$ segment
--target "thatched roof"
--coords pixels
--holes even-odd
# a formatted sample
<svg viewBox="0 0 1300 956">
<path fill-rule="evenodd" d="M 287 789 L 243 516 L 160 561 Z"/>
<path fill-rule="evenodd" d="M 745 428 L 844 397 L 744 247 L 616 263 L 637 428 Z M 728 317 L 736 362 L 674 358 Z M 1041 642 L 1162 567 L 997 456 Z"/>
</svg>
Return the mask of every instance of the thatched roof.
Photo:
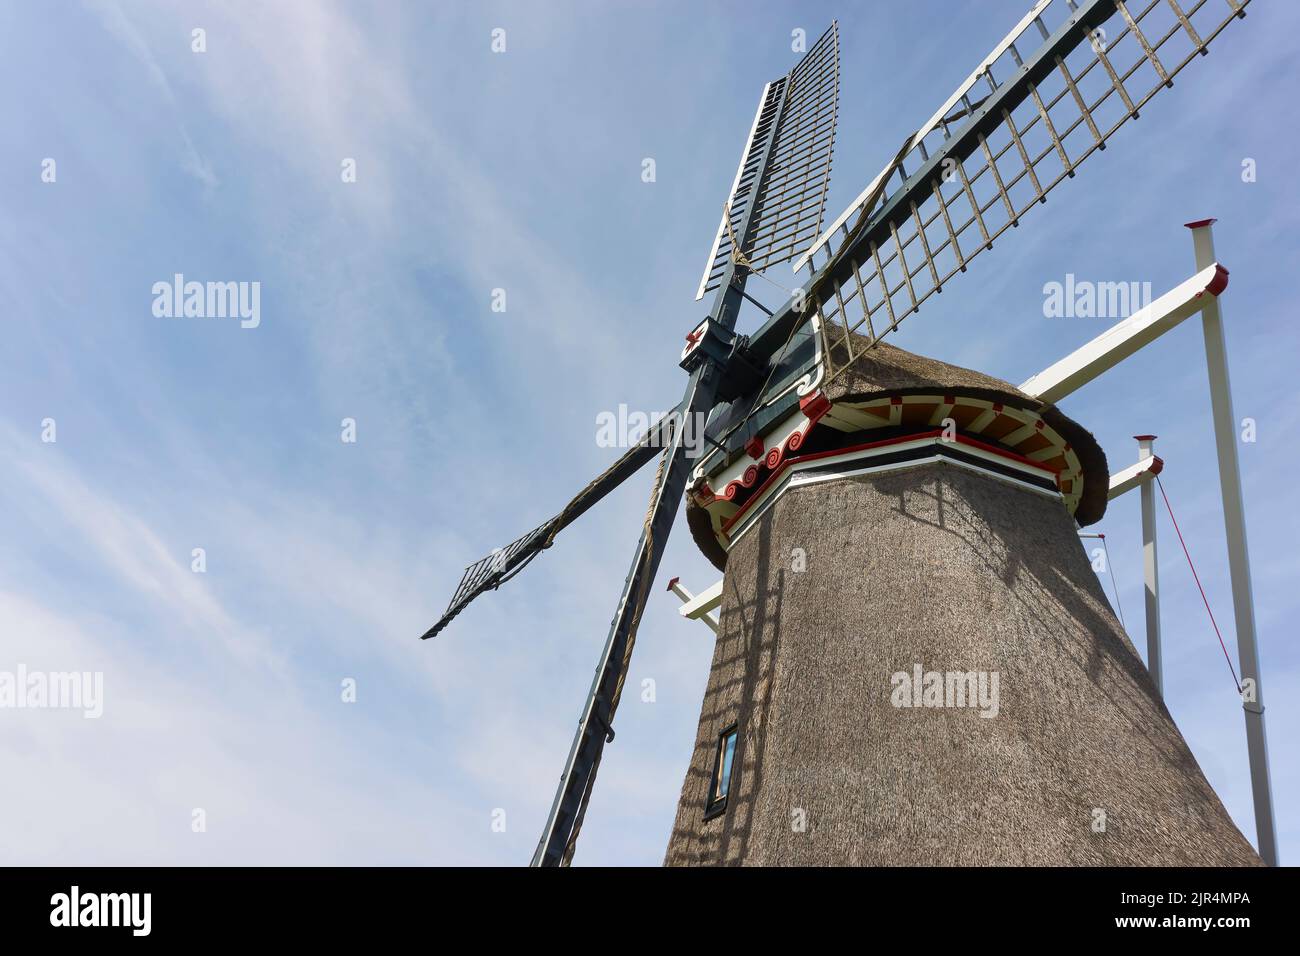
<svg viewBox="0 0 1300 956">
<path fill-rule="evenodd" d="M 831 400 L 855 400 L 879 394 L 903 395 L 923 392 L 946 391 L 1015 404 L 1020 407 L 1036 407 L 1042 405 L 1008 383 L 988 375 L 904 350 L 881 340 L 868 349 L 868 338 L 853 333 L 855 357 L 852 365 L 824 390 Z M 845 356 L 841 347 L 832 350 L 832 359 L 837 366 L 843 363 Z M 832 329 L 832 338 L 839 333 Z"/>
<path fill-rule="evenodd" d="M 914 353 L 880 341 L 868 350 L 866 338 L 853 333 L 854 361 L 823 390 L 830 402 L 860 402 L 884 396 L 941 394 L 981 399 L 1036 413 L 1070 445 L 1082 464 L 1084 488 L 1073 518 L 1082 527 L 1098 522 L 1105 514 L 1110 475 L 1104 452 L 1090 432 L 1054 407 L 1027 395 L 1009 383 L 985 374 Z M 687 521 L 693 537 L 705 556 L 720 569 L 726 567 L 726 554 L 714 535 L 708 514 L 688 498 Z M 837 365 L 846 359 L 842 346 L 836 345 L 831 354 Z M 841 334 L 832 329 L 832 339 Z"/>
<path fill-rule="evenodd" d="M 1051 498 L 977 473 L 933 464 L 790 489 L 731 547 L 718 637 L 694 746 L 666 856 L 667 864 L 840 865 L 1258 865 L 1261 861 L 1228 816 L 1161 701 L 1142 661 L 1110 609 L 1066 510 Z M 984 718 L 978 708 L 899 708 L 891 698 L 893 674 L 911 672 L 918 663 L 926 670 L 997 673 L 1000 693 L 996 715 Z M 704 809 L 719 732 L 735 723 L 739 728 L 726 811 L 706 821 Z M 796 547 L 806 551 L 806 570 L 792 570 L 790 556 Z"/>
</svg>

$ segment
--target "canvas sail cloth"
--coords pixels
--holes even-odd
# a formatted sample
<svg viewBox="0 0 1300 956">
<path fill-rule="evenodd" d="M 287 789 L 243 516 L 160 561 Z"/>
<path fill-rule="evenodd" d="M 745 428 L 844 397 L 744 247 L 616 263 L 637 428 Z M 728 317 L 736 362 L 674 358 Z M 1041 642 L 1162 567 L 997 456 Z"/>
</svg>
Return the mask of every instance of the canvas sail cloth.
<svg viewBox="0 0 1300 956">
<path fill-rule="evenodd" d="M 946 461 L 869 472 L 790 488 L 770 505 L 728 552 L 720 626 L 695 744 L 665 858 L 666 864 L 851 865 L 1258 865 L 1259 861 L 1202 773 L 1110 607 L 1062 499 Z M 861 366 L 834 384 L 831 400 L 883 394 L 998 395 L 1005 401 L 1034 403 L 1005 382 L 881 345 L 864 355 Z M 1087 431 L 1050 409 L 1085 463 L 1087 485 L 1076 511 L 1105 508 L 1106 460 Z M 987 691 L 983 701 L 901 695 L 899 675 L 970 674 Z M 738 729 L 725 810 L 707 819 L 720 733 L 734 723 Z M 706 555 L 720 550 L 717 538 L 697 513 L 692 529 Z M 997 675 L 996 708 L 987 700 L 992 675 Z"/>
</svg>

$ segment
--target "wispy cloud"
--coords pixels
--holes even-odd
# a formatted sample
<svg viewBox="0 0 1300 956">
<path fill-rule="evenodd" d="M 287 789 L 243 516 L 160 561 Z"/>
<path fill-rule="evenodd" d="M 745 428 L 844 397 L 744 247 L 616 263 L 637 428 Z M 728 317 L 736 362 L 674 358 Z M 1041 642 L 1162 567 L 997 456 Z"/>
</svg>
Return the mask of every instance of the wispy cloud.
<svg viewBox="0 0 1300 956">
<path fill-rule="evenodd" d="M 479 602 L 433 643 L 415 639 L 440 611 L 464 564 L 546 517 L 612 457 L 594 444 L 594 414 L 626 400 L 662 410 L 682 389 L 677 340 L 699 320 L 693 288 L 759 87 L 785 67 L 792 18 L 814 31 L 832 11 L 759 8 L 741 38 L 728 14 L 691 5 L 619 8 L 515 4 L 482 8 L 324 2 L 183 6 L 98 0 L 51 23 L 20 8 L 6 14 L 15 49 L 0 69 L 14 122 L 0 276 L 14 315 L 0 379 L 0 658 L 105 670 L 108 699 L 103 722 L 35 715 L 0 723 L 5 765 L 27 784 L 0 797 L 7 817 L 32 821 L 24 833 L 0 833 L 7 856 L 27 862 L 523 862 L 533 848 L 643 515 L 649 475 L 639 476 L 573 527 L 521 578 Z M 1039 322 L 1036 289 L 1066 270 L 1135 269 L 1182 278 L 1190 253 L 1165 241 L 1191 200 L 1243 212 L 1218 227 L 1233 276 L 1232 346 L 1241 414 L 1258 414 L 1266 436 L 1246 461 L 1261 623 L 1294 617 L 1293 552 L 1268 477 L 1292 470 L 1296 417 L 1286 412 L 1287 298 L 1269 265 L 1296 188 L 1278 161 L 1249 193 L 1235 176 L 1240 151 L 1279 141 L 1285 97 L 1260 70 L 1280 70 L 1295 13 L 1264 7 L 1239 29 L 1268 55 L 1222 49 L 1241 70 L 1189 71 L 1106 151 L 905 327 L 902 344 L 1016 379 L 1101 331 Z M 633 668 L 658 682 L 657 704 L 624 703 L 578 860 L 658 863 L 691 747 L 711 645 L 656 588 Z M 881 130 L 914 128 L 978 56 L 969 35 L 1023 15 L 1023 0 L 936 14 L 918 42 L 872 47 L 866 37 L 914 30 L 915 14 L 869 11 L 848 22 L 836 187 L 852 196 L 882 161 Z M 1196 406 L 1198 339 L 1189 325 L 1159 356 L 1139 356 L 1069 406 L 1122 462 L 1137 431 L 1159 431 L 1170 475 L 1186 475 L 1185 520 L 1224 594 L 1207 425 Z M 1239 718 L 1199 671 L 1222 663 L 1178 658 L 1206 635 L 1166 546 L 1170 706 L 1244 830 L 1250 831 Z M 207 279 L 261 279 L 264 322 L 252 332 L 148 315 L 148 284 L 178 271 Z M 679 527 L 663 565 L 699 590 L 715 577 Z M 1106 527 L 1120 563 L 1137 554 L 1135 510 L 1118 503 Z M 1274 632 L 1262 635 L 1269 674 L 1285 692 L 1300 663 Z M 1297 718 L 1284 693 L 1270 692 L 1276 763 Z M 32 110 L 14 94 L 37 76 L 48 86 L 49 109 Z M 61 156 L 59 185 L 39 185 L 30 170 L 51 152 Z M 1156 176 L 1188 121 L 1198 146 Z M 487 31 L 505 24 L 511 52 L 493 59 Z M 57 414 L 60 442 L 41 444 L 35 423 Z M 1135 565 L 1120 576 L 1126 604 L 1140 606 Z M 209 834 L 189 831 L 191 807 L 210 809 Z M 1279 803 L 1295 805 L 1296 781 L 1278 774 Z M 339 441 L 342 417 L 359 421 L 358 444 Z M 659 158 L 658 183 L 639 180 L 644 156 Z M 208 549 L 208 574 L 189 570 L 193 547 Z M 358 704 L 340 702 L 340 680 L 358 680 Z M 193 28 L 207 30 L 207 54 L 189 51 Z M 491 832 L 492 809 L 508 810 L 508 832 Z M 507 289 L 508 312 L 489 311 L 495 287 Z M 346 158 L 358 161 L 355 185 L 339 178 Z"/>
<path fill-rule="evenodd" d="M 99 17 L 102 24 L 139 62 L 173 114 L 182 145 L 182 164 L 186 172 L 210 189 L 217 187 L 219 182 L 210 162 L 199 153 L 181 116 L 184 107 L 178 100 L 165 72 L 153 54 L 145 37 L 136 27 L 127 13 L 116 0 L 91 0 L 90 5 Z"/>
</svg>

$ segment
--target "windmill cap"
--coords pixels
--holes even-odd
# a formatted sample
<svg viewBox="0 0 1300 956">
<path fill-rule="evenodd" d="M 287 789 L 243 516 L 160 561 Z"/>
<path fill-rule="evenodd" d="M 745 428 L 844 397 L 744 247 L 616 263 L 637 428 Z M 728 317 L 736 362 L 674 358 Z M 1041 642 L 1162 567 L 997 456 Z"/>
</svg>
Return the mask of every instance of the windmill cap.
<svg viewBox="0 0 1300 956">
<path fill-rule="evenodd" d="M 989 403 L 995 413 L 1007 407 L 1031 412 L 1058 435 L 1078 458 L 1084 484 L 1073 515 L 1081 528 L 1098 522 L 1105 513 L 1108 495 L 1109 471 L 1104 453 L 1092 433 L 1053 406 L 1023 392 L 1011 384 L 993 376 L 913 353 L 881 341 L 873 344 L 857 332 L 850 332 L 843 341 L 853 343 L 853 356 L 820 392 L 827 404 L 861 402 L 887 398 L 901 404 L 905 395 L 942 396 L 944 401 L 972 397 Z M 687 524 L 698 547 L 716 568 L 724 570 L 728 555 L 719 541 L 707 507 L 688 495 L 686 509 Z M 830 352 L 841 362 L 845 362 L 845 345 L 835 341 Z"/>
<path fill-rule="evenodd" d="M 1100 521 L 1106 508 L 1109 473 L 1104 453 L 1091 433 L 1055 407 L 1029 395 L 1007 382 L 987 374 L 900 349 L 885 342 L 877 342 L 869 348 L 867 340 L 856 333 L 849 333 L 856 353 L 839 377 L 823 390 L 831 402 L 857 401 L 886 395 L 899 398 L 911 394 L 935 394 L 979 398 L 994 403 L 994 411 L 1009 407 L 1036 412 L 1045 424 L 1057 432 L 1078 456 L 1085 479 L 1083 493 L 1074 515 L 1082 527 Z M 844 345 L 835 343 L 831 351 L 844 360 Z"/>
</svg>

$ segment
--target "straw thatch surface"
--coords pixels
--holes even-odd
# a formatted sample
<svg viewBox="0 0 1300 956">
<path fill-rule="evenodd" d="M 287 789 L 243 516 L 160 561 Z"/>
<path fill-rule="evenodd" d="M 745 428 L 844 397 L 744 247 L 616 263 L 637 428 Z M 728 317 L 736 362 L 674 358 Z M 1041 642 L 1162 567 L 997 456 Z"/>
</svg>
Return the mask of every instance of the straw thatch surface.
<svg viewBox="0 0 1300 956">
<path fill-rule="evenodd" d="M 695 746 L 666 856 L 666 864 L 898 865 L 917 864 L 1005 865 L 1258 864 L 1260 860 L 1227 815 L 1160 700 L 1139 657 L 1113 616 L 1068 515 L 1057 501 L 945 463 L 791 489 L 730 552 L 717 644 Z M 891 674 L 925 669 L 998 672 L 999 716 L 984 719 L 977 709 L 892 707 Z M 729 806 L 719 818 L 702 820 L 717 734 L 734 721 L 740 727 Z M 791 570 L 794 548 L 806 551 L 806 571 Z M 1095 808 L 1106 811 L 1106 832 L 1094 832 Z M 797 833 L 798 810 L 806 814 L 806 830 Z"/>
<path fill-rule="evenodd" d="M 874 397 L 880 394 L 900 395 L 924 393 L 954 389 L 960 393 L 1028 408 L 1042 406 L 1033 399 L 1006 382 L 988 375 L 904 350 L 883 341 L 869 349 L 865 348 L 868 339 L 854 333 L 854 360 L 848 369 L 826 387 L 826 395 L 833 401 Z M 846 354 L 840 347 L 831 351 L 837 365 L 843 363 Z"/>
</svg>

